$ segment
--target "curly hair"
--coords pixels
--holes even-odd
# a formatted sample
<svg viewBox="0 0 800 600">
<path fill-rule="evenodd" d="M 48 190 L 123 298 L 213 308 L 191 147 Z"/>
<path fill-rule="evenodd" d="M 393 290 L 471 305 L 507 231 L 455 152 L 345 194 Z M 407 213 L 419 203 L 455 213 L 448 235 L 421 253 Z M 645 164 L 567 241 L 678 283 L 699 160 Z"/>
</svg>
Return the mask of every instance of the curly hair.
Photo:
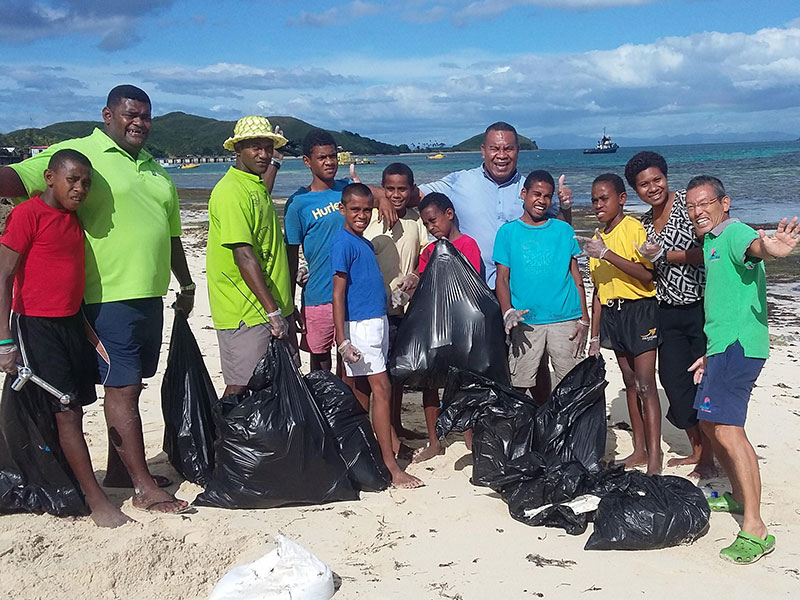
<svg viewBox="0 0 800 600">
<path fill-rule="evenodd" d="M 668 171 L 666 160 L 660 154 L 649 151 L 643 151 L 634 155 L 626 164 L 624 174 L 627 181 L 632 188 L 636 189 L 636 178 L 638 174 L 647 169 L 653 167 L 658 168 L 666 178 Z"/>
</svg>

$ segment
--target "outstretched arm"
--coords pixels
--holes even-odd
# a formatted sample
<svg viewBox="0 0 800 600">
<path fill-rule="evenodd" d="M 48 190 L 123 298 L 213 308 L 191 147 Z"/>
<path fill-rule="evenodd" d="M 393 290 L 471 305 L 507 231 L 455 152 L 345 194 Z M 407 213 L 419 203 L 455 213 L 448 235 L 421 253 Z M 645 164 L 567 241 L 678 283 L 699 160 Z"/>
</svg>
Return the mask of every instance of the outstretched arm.
<svg viewBox="0 0 800 600">
<path fill-rule="evenodd" d="M 753 241 L 748 248 L 746 254 L 751 257 L 763 259 L 784 257 L 791 253 L 800 240 L 800 224 L 797 217 L 795 217 L 787 223 L 787 218 L 782 219 L 778 225 L 776 232 L 770 236 L 762 229 L 758 230 L 759 238 Z"/>
</svg>

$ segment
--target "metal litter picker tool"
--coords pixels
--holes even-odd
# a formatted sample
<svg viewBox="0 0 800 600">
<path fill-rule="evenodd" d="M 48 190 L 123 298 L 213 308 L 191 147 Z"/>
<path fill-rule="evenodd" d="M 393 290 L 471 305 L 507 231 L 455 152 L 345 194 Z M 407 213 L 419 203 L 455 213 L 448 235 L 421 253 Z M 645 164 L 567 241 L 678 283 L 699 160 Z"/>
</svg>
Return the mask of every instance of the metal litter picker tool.
<svg viewBox="0 0 800 600">
<path fill-rule="evenodd" d="M 64 406 L 71 404 L 73 400 L 73 396 L 62 392 L 47 382 L 35 375 L 29 367 L 25 366 L 17 366 L 18 371 L 18 375 L 10 387 L 15 391 L 20 391 L 29 380 L 49 393 L 58 398 L 60 403 Z"/>
</svg>

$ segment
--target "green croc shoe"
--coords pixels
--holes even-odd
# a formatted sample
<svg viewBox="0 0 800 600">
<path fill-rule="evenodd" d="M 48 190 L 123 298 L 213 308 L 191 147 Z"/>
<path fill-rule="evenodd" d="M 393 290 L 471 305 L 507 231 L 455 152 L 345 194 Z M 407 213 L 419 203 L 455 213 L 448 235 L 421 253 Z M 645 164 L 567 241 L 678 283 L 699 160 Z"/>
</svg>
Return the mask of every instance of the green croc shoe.
<svg viewBox="0 0 800 600">
<path fill-rule="evenodd" d="M 724 512 L 736 514 L 744 514 L 744 506 L 733 498 L 733 497 L 729 492 L 725 492 L 722 496 L 706 498 L 711 512 Z"/>
<path fill-rule="evenodd" d="M 774 550 L 776 541 L 774 536 L 768 534 L 764 540 L 757 537 L 740 531 L 732 544 L 720 551 L 720 557 L 725 560 L 737 564 L 752 564 L 762 557 Z"/>
</svg>

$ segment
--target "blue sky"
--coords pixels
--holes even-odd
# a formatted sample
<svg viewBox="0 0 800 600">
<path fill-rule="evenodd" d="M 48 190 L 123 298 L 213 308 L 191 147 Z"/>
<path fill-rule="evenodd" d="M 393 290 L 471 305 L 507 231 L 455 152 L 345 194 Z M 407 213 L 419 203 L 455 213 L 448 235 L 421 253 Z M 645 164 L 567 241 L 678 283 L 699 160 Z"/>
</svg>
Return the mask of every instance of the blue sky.
<svg viewBox="0 0 800 600">
<path fill-rule="evenodd" d="M 290 115 L 330 129 L 346 129 L 389 142 L 460 141 L 497 120 L 510 121 L 524 134 L 553 146 L 575 146 L 599 136 L 604 126 L 620 140 L 701 134 L 709 136 L 777 132 L 800 136 L 800 7 L 796 0 L 407 0 L 357 0 L 337 2 L 266 0 L 0 0 L 0 132 L 66 120 L 98 119 L 108 89 L 119 83 L 134 83 L 149 91 L 156 115 L 178 110 L 228 120 L 248 114 Z"/>
</svg>

